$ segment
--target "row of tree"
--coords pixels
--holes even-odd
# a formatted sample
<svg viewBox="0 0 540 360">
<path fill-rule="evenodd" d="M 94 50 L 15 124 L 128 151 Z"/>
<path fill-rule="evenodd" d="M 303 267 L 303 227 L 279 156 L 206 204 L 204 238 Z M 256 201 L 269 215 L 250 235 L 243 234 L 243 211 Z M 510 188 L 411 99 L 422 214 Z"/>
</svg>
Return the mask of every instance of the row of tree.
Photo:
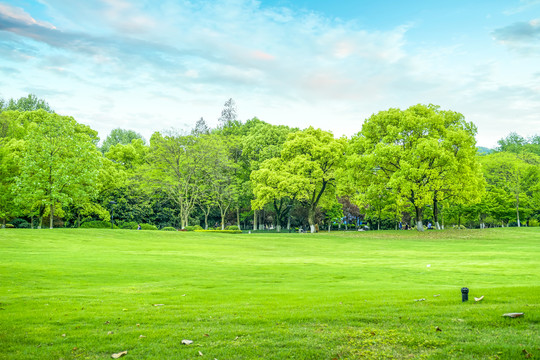
<svg viewBox="0 0 540 360">
<path fill-rule="evenodd" d="M 79 226 L 82 222 L 100 219 L 109 221 L 113 208 L 117 220 L 183 228 L 192 225 L 223 228 L 228 224 L 257 229 L 309 226 L 312 232 L 320 226 L 349 228 L 368 225 L 372 228 L 398 228 L 399 224 L 408 224 L 421 231 L 429 220 L 435 229 L 450 224 L 461 226 L 521 226 L 523 219 L 530 225 L 537 225 L 540 218 L 540 136 L 525 139 L 513 133 L 499 141 L 499 149 L 490 153 L 480 153 L 475 145 L 476 127 L 460 114 L 431 105 L 415 105 L 405 110 L 391 109 L 372 115 L 353 138 L 335 138 L 330 132 L 310 127 L 303 129 L 272 125 L 255 118 L 242 122 L 237 119 L 235 103 L 232 99 L 226 102 L 217 127 L 211 130 L 202 117 L 190 132 L 155 132 L 148 143 L 134 130 L 114 129 L 99 147 L 97 132 L 70 117 L 55 114 L 46 102 L 31 95 L 18 100 L 0 101 L 0 218 L 3 224 L 24 220 L 41 227 L 44 218 L 49 218 L 49 226 Z"/>
</svg>

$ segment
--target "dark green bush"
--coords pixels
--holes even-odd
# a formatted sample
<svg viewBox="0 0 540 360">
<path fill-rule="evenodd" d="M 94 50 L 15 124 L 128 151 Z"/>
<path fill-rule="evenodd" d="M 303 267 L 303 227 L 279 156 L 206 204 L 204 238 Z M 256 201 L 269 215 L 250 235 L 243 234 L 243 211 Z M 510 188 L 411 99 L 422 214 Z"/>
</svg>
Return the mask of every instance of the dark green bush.
<svg viewBox="0 0 540 360">
<path fill-rule="evenodd" d="M 193 231 L 195 230 L 195 226 L 186 226 L 185 229 L 187 231 Z"/>
<path fill-rule="evenodd" d="M 80 228 L 95 228 L 102 229 L 111 228 L 111 223 L 107 221 L 89 221 L 81 224 Z M 119 228 L 116 226 L 115 224 L 115 228 Z"/>
<path fill-rule="evenodd" d="M 118 227 L 122 229 L 127 229 L 136 230 L 138 227 L 138 223 L 136 222 L 119 221 L 118 223 Z"/>
<path fill-rule="evenodd" d="M 203 228 L 199 225 L 195 225 L 194 228 L 194 230 L 203 230 Z"/>
<path fill-rule="evenodd" d="M 176 228 L 172 227 L 165 227 L 161 229 L 164 231 L 177 231 Z"/>
<path fill-rule="evenodd" d="M 16 228 L 31 228 L 31 224 L 25 220 L 20 218 L 14 218 L 10 223 Z"/>
<path fill-rule="evenodd" d="M 231 226 L 227 226 L 225 230 L 240 230 L 238 226 L 236 225 L 229 225 Z"/>
<path fill-rule="evenodd" d="M 5 225 L 5 228 L 14 228 L 16 227 L 12 224 L 9 223 Z"/>
<path fill-rule="evenodd" d="M 141 226 L 141 230 L 158 230 L 158 229 L 155 225 L 147 224 L 140 224 Z"/>
<path fill-rule="evenodd" d="M 203 232 L 220 233 L 238 234 L 242 233 L 242 231 L 240 230 L 194 230 L 197 232 Z"/>
</svg>

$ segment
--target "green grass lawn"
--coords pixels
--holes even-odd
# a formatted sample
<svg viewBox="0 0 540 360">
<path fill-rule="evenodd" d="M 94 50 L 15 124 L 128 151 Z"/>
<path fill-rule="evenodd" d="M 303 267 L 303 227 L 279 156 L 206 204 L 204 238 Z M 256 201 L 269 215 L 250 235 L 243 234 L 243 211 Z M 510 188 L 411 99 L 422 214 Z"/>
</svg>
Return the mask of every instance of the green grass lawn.
<svg viewBox="0 0 540 360">
<path fill-rule="evenodd" d="M 8 229 L 0 231 L 0 359 L 108 359 L 114 353 L 129 351 L 123 359 L 499 359 L 540 358 L 540 232 L 537 228 L 503 229 L 427 232 L 401 231 L 304 234 L 218 234 L 175 232 L 71 229 L 37 230 Z M 469 302 L 461 303 L 461 287 L 470 287 Z M 524 317 L 512 319 L 501 316 L 510 312 L 525 312 Z M 190 346 L 181 344 L 184 339 L 194 341 Z M 483 296 L 484 300 L 475 304 L 474 297 Z"/>
</svg>

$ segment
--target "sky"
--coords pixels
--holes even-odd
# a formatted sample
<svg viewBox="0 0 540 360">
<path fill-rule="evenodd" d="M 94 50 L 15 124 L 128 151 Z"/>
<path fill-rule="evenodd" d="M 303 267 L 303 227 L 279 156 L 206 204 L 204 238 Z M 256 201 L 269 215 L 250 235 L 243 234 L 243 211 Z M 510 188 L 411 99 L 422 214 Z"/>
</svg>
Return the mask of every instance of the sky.
<svg viewBox="0 0 540 360">
<path fill-rule="evenodd" d="M 374 1 L 354 0 L 224 0 L 206 1 L 184 0 L 0 0 L 0 99 L 18 98 L 32 93 L 48 102 L 57 113 L 70 116 L 98 131 L 102 140 L 115 128 L 135 130 L 148 140 L 153 132 L 174 129 L 188 132 L 201 117 L 212 127 L 216 126 L 225 102 L 230 98 L 235 101 L 239 120 L 246 120 L 255 117 L 272 124 L 304 128 L 311 126 L 331 131 L 335 136 L 352 136 L 361 130 L 363 122 L 373 114 L 392 108 L 404 109 L 416 104 L 432 104 L 461 113 L 478 127 L 477 145 L 494 148 L 499 140 L 514 132 L 526 137 L 540 133 L 540 0 L 388 0 Z"/>
</svg>

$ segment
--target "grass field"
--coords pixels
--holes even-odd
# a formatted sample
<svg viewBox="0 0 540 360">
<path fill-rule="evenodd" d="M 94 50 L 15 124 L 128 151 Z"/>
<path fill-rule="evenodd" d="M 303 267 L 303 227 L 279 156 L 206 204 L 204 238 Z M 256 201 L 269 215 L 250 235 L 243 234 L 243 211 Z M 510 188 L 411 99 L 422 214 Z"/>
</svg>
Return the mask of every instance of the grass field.
<svg viewBox="0 0 540 360">
<path fill-rule="evenodd" d="M 428 232 L 401 231 L 304 234 L 214 234 L 175 232 L 71 229 L 37 230 L 0 230 L 0 359 L 108 359 L 114 353 L 129 351 L 122 359 L 494 359 L 540 358 L 540 232 L 537 228 L 501 229 Z M 461 287 L 470 287 L 469 302 L 461 303 Z M 512 319 L 501 316 L 510 312 L 525 312 L 524 317 Z M 183 345 L 181 340 L 193 340 L 192 345 Z M 473 297 L 486 296 L 476 304 Z"/>
</svg>

